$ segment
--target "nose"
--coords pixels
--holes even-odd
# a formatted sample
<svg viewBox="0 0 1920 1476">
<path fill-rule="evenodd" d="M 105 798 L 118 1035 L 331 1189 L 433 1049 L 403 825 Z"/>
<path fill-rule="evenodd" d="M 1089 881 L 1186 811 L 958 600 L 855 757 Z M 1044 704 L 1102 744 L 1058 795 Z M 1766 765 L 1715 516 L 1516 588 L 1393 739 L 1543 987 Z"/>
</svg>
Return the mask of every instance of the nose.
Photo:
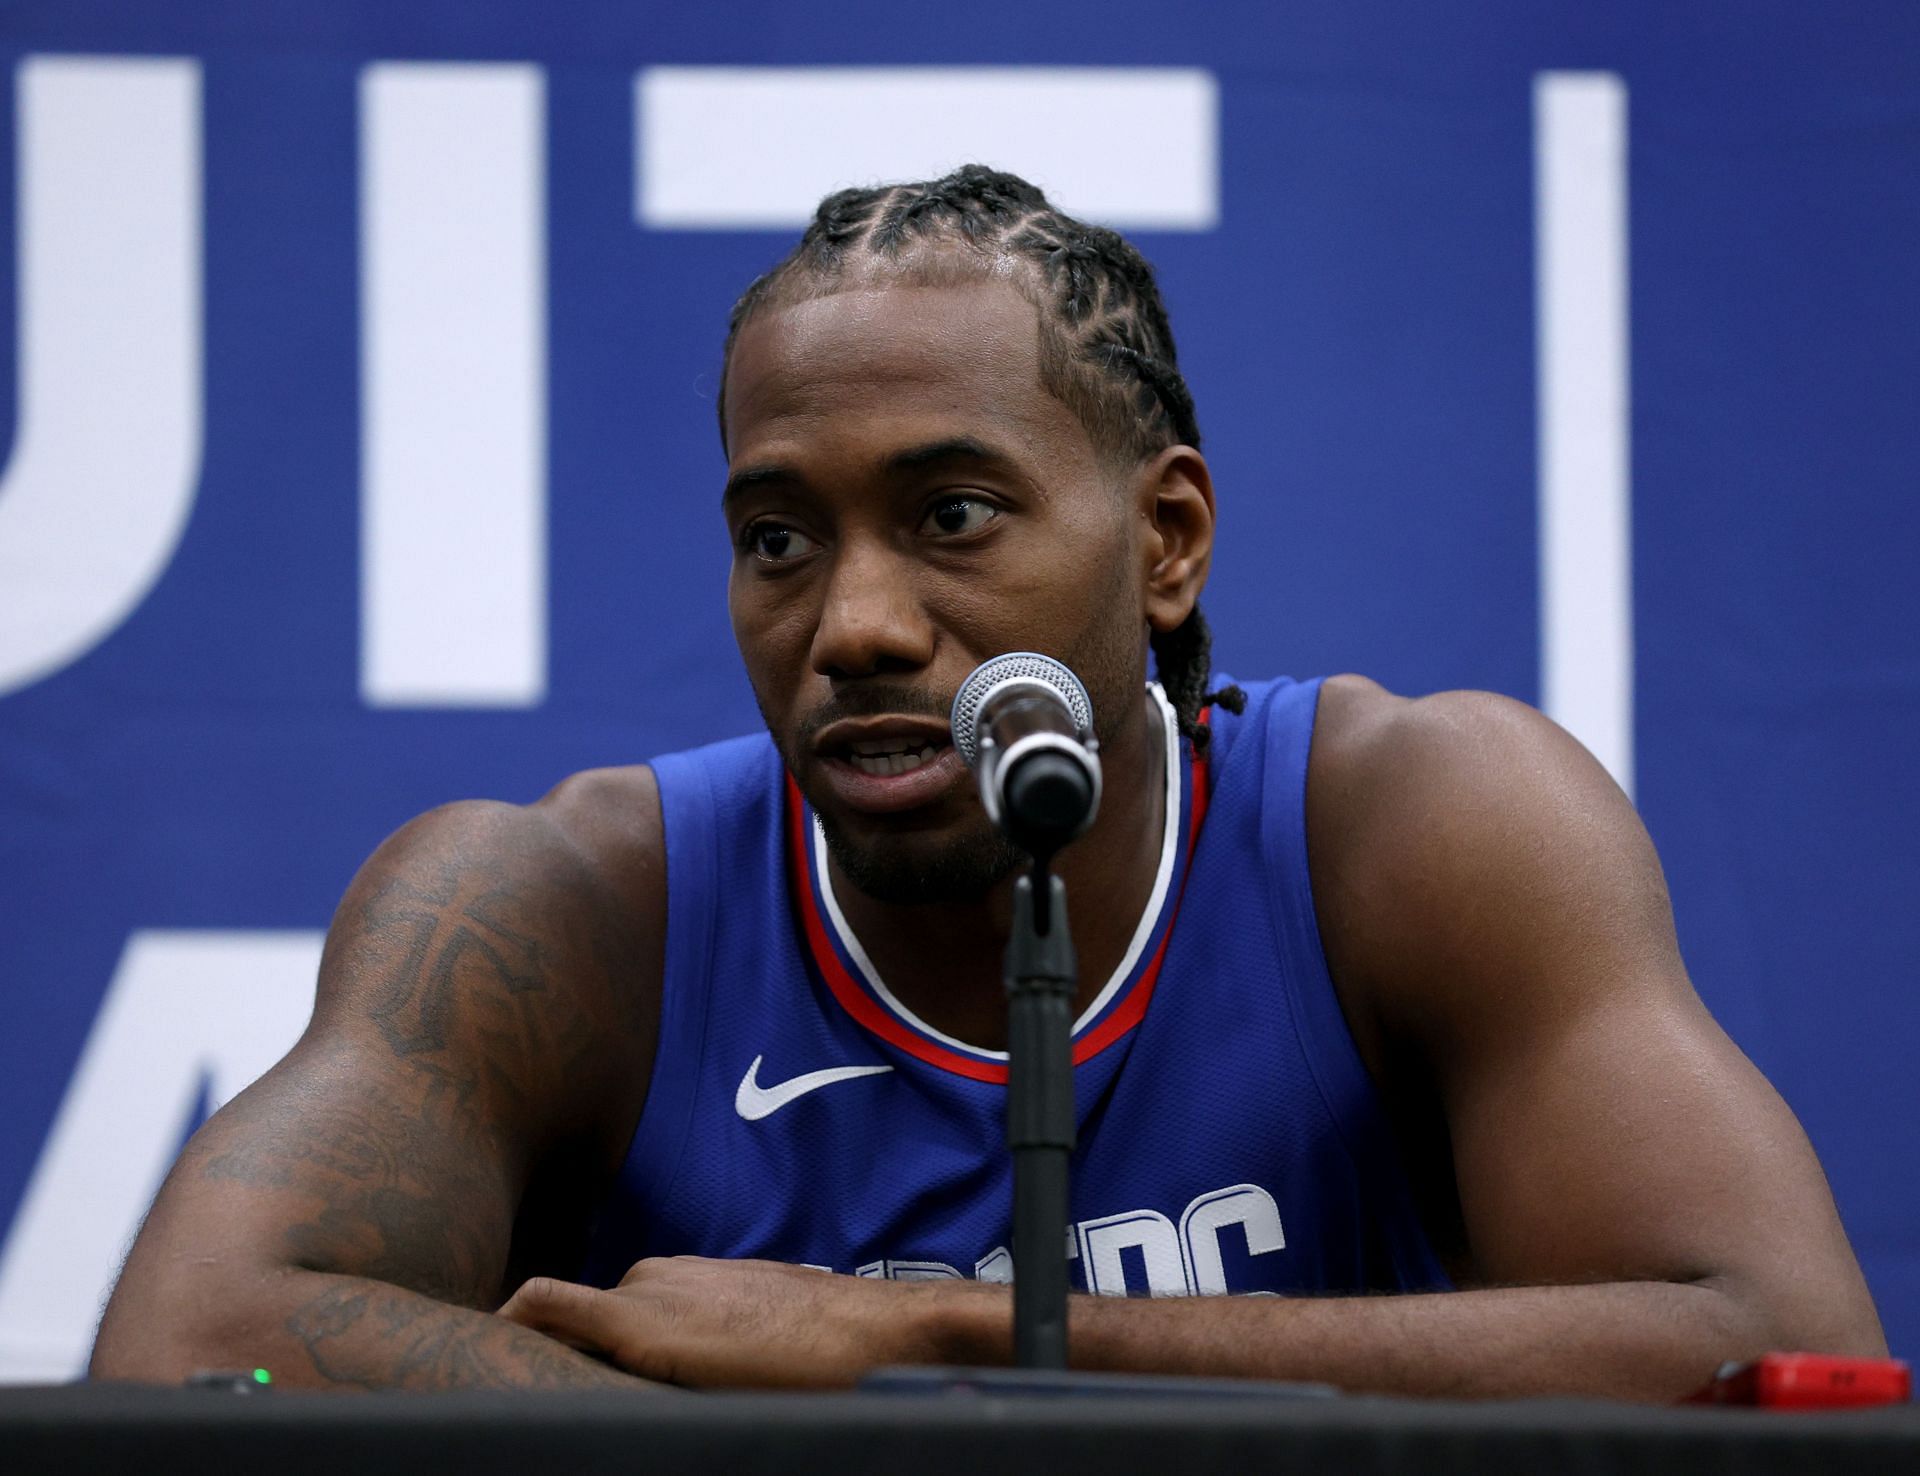
<svg viewBox="0 0 1920 1476">
<path fill-rule="evenodd" d="M 832 678 L 855 678 L 923 668 L 933 659 L 934 635 L 905 559 L 895 551 L 872 542 L 848 540 L 838 549 L 827 583 L 810 653 L 811 666 L 816 673 Z"/>
</svg>

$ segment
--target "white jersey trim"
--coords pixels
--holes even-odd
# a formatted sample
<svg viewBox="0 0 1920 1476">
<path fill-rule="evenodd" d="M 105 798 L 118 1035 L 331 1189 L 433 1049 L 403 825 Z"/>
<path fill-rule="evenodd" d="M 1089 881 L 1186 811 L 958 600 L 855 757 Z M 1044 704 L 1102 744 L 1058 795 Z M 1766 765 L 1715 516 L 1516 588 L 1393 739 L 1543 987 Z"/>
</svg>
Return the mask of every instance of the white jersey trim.
<svg viewBox="0 0 1920 1476">
<path fill-rule="evenodd" d="M 1173 709 L 1159 683 L 1149 682 L 1146 688 L 1159 707 L 1165 742 L 1165 799 L 1162 848 L 1153 888 L 1124 955 L 1110 978 L 1072 1027 L 1076 1036 L 1100 1016 L 1127 981 L 1152 935 L 1164 907 L 1183 833 L 1181 807 L 1181 779 L 1178 725 Z M 1009 1053 L 979 1047 L 942 1033 L 917 1017 L 891 993 L 846 920 L 834 893 L 823 828 L 815 815 L 813 827 L 813 858 L 828 921 L 860 974 L 881 1002 L 907 1025 L 946 1046 L 979 1058 L 1006 1061 Z"/>
</svg>

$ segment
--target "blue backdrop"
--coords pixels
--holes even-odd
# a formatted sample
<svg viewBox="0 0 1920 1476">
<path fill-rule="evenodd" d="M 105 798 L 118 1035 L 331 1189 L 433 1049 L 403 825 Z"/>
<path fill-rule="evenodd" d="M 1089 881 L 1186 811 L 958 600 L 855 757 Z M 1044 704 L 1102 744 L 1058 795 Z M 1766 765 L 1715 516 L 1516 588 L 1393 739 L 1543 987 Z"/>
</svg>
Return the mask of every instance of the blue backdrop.
<svg viewBox="0 0 1920 1476">
<path fill-rule="evenodd" d="M 727 306 L 794 232 L 652 226 L 635 216 L 635 75 L 665 66 L 1082 66 L 1203 69 L 1218 87 L 1218 221 L 1131 232 L 1159 266 L 1220 489 L 1223 540 L 1207 597 L 1222 667 L 1250 675 L 1360 670 L 1403 692 L 1474 686 L 1541 699 L 1536 382 L 1535 77 L 1600 68 L 1623 82 L 1628 133 L 1634 762 L 1638 801 L 1666 862 L 1687 961 L 1707 1003 L 1798 1111 L 1821 1154 L 1898 1354 L 1920 1349 L 1920 1100 L 1915 1084 L 1920 695 L 1920 414 L 1920 8 L 1620 0 L 1606 7 L 1497 0 L 1414 7 L 1382 0 L 1204 6 L 992 0 L 931 15 L 901 4 L 685 6 L 352 0 L 306 5 L 187 0 L 165 6 L 8 0 L 0 26 L 0 242 L 24 241 L 25 90 L 38 58 L 157 56 L 193 63 L 203 140 L 204 439 L 180 541 L 124 617 L 65 663 L 0 695 L 0 1377 L 70 1368 L 114 1248 L 164 1165 L 131 1141 L 176 1143 L 285 1034 L 246 1025 L 248 938 L 286 944 L 294 976 L 359 860 L 409 814 L 456 796 L 532 799 L 563 775 L 751 729 L 758 720 L 727 631 L 712 390 Z M 543 90 L 544 679 L 532 702 L 380 702 L 363 695 L 363 86 L 374 62 L 527 63 Z M 1 541 L 31 418 L 25 350 L 0 353 L 0 440 L 17 458 L 0 493 Z M 0 248 L 0 345 L 26 343 L 20 251 Z M 75 520 L 68 553 L 111 532 Z M 109 984 L 128 998 L 110 1041 Z"/>
</svg>

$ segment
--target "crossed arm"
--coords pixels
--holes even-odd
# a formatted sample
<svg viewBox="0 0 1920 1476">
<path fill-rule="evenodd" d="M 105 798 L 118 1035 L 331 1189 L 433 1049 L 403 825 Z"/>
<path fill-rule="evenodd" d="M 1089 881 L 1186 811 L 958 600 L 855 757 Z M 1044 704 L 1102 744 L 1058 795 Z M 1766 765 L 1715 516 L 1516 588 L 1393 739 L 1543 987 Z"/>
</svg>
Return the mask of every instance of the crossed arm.
<svg viewBox="0 0 1920 1476">
<path fill-rule="evenodd" d="M 1325 949 L 1363 1055 L 1423 1064 L 1444 1123 L 1476 1280 L 1456 1293 L 1397 1297 L 1075 1300 L 1069 1318 L 1075 1362 L 1083 1367 L 1323 1380 L 1351 1388 L 1464 1396 L 1566 1391 L 1668 1399 L 1702 1383 L 1719 1361 L 1781 1347 L 1881 1354 L 1885 1342 L 1815 1158 L 1789 1111 L 1700 1006 L 1681 967 L 1658 863 L 1628 803 L 1572 740 L 1517 705 L 1462 695 L 1405 704 L 1364 683 L 1335 683 L 1323 695 L 1307 821 Z M 196 1367 L 266 1364 L 285 1382 L 335 1386 L 842 1385 L 888 1363 L 1007 1361 L 1011 1309 L 1004 1287 L 876 1282 L 759 1262 L 643 1261 L 611 1292 L 545 1276 L 523 1211 L 541 1168 L 591 1194 L 615 1165 L 640 1107 L 632 1063 L 650 1060 L 654 1017 L 634 979 L 657 979 L 665 918 L 657 796 L 632 784 L 534 810 L 465 806 L 420 820 L 378 852 L 349 892 L 329 941 L 314 1024 L 290 1057 L 201 1129 L 164 1187 L 107 1311 L 94 1357 L 95 1375 L 175 1379 Z M 591 866 L 576 846 L 580 825 L 596 826 Z"/>
<path fill-rule="evenodd" d="M 1073 1359 L 1079 1367 L 1328 1381 L 1351 1389 L 1461 1396 L 1570 1392 L 1669 1400 L 1703 1384 L 1720 1361 L 1783 1348 L 1884 1355 L 1884 1339 L 1816 1159 L 1787 1107 L 1708 1015 L 1684 974 L 1658 860 L 1631 806 L 1585 751 L 1535 712 L 1477 693 L 1404 702 L 1359 679 L 1336 679 L 1322 695 L 1309 794 L 1309 845 L 1323 941 L 1357 1040 L 1370 1060 L 1424 1075 L 1445 1132 L 1474 1277 L 1455 1293 L 1390 1297 L 1154 1299 L 1076 1298 L 1069 1315 Z M 884 1362 L 1005 1362 L 1011 1350 L 1004 1288 L 862 1281 L 772 1265 L 685 1260 L 642 1263 L 611 1293 L 539 1280 L 522 1287 L 503 1314 L 645 1375 L 687 1383 L 843 1383 Z"/>
<path fill-rule="evenodd" d="M 323 958 L 315 1017 L 290 1056 L 214 1116 L 191 1140 L 141 1230 L 104 1317 L 91 1364 L 93 1376 L 176 1382 L 193 1369 L 268 1366 L 280 1384 L 359 1388 L 638 1386 L 633 1378 L 493 1314 L 508 1289 L 542 1264 L 544 1220 L 521 1207 L 559 1195 L 562 1207 L 603 1183 L 633 1123 L 632 1062 L 650 1060 L 653 1023 L 633 991 L 645 973 L 646 903 L 622 907 L 549 810 L 465 804 L 424 816 L 391 839 L 365 866 L 342 902 Z"/>
</svg>

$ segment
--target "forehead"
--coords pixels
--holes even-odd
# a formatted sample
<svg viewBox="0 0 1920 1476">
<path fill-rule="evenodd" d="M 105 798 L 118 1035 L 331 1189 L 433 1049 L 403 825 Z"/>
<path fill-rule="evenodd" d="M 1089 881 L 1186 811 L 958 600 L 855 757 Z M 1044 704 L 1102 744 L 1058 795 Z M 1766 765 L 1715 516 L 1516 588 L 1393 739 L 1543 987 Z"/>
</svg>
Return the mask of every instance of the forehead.
<svg viewBox="0 0 1920 1476">
<path fill-rule="evenodd" d="M 1004 281 L 989 280 L 950 285 L 900 284 L 860 287 L 763 311 L 741 328 L 725 384 L 729 458 L 736 463 L 774 452 L 839 442 L 982 435 L 1017 446 L 1029 456 L 1090 454 L 1091 446 L 1078 419 L 1042 385 L 1039 313 L 1031 302 Z"/>
</svg>

